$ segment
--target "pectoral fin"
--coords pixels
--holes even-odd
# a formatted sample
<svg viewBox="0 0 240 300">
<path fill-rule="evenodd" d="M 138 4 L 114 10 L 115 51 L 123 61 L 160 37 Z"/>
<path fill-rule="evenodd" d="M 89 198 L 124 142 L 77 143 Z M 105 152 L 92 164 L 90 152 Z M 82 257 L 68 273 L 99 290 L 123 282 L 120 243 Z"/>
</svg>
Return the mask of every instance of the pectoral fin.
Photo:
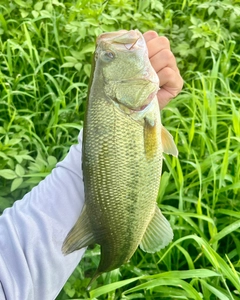
<svg viewBox="0 0 240 300">
<path fill-rule="evenodd" d="M 147 159 L 153 159 L 155 156 L 157 152 L 158 148 L 158 143 L 157 126 L 155 125 L 150 125 L 147 120 L 145 120 L 144 133 L 144 144 L 145 152 Z"/>
<path fill-rule="evenodd" d="M 165 247 L 172 241 L 173 237 L 173 232 L 171 227 L 168 221 L 162 214 L 159 208 L 156 206 L 155 212 L 153 217 L 148 226 L 140 244 L 140 248 L 144 251 L 147 252 L 152 253 L 156 252 Z"/>
<path fill-rule="evenodd" d="M 161 136 L 162 142 L 163 152 L 167 154 L 170 154 L 176 157 L 178 156 L 178 151 L 172 136 L 164 126 L 162 126 L 161 131 Z"/>
<path fill-rule="evenodd" d="M 93 234 L 89 221 L 89 219 L 86 213 L 86 209 L 85 204 L 82 211 L 82 212 L 80 216 L 74 226 L 70 231 L 65 239 L 63 243 L 62 250 L 62 251 L 64 255 L 69 254 L 74 251 L 78 250 L 91 244 L 95 243 L 94 235 Z"/>
</svg>

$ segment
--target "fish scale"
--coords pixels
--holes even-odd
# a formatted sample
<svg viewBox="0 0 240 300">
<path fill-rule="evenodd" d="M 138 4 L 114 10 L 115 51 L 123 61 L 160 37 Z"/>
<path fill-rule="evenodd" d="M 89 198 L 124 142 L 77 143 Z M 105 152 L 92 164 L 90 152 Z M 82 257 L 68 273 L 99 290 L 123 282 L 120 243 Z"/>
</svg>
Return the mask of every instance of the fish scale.
<svg viewBox="0 0 240 300">
<path fill-rule="evenodd" d="M 161 171 L 161 164 L 157 163 L 158 156 L 153 158 L 150 166 L 150 162 L 146 160 L 144 152 L 144 144 L 142 139 L 143 133 L 143 127 L 137 123 L 133 124 L 129 116 L 122 114 L 113 104 L 109 104 L 100 97 L 98 99 L 94 98 L 94 101 L 90 116 L 87 122 L 90 126 L 86 128 L 85 134 L 88 137 L 84 145 L 84 159 L 86 170 L 84 178 L 86 182 L 86 199 L 89 209 L 89 214 L 97 214 L 93 219 L 93 227 L 98 227 L 99 219 L 107 229 L 115 223 L 119 224 L 109 231 L 114 233 L 116 243 L 120 239 L 119 235 L 123 227 L 128 227 L 128 233 L 133 232 L 133 236 L 137 241 L 130 253 L 134 252 L 138 245 L 140 237 L 134 237 L 141 227 L 146 228 L 147 224 L 145 216 L 153 213 L 156 203 L 152 201 L 150 207 L 147 198 L 156 199 L 157 195 Z M 96 144 L 95 126 L 99 126 L 101 123 L 102 131 L 98 127 L 98 134 L 100 137 Z M 131 219 L 131 211 L 139 215 L 139 219 Z M 131 224 L 134 220 L 136 225 Z M 103 211 L 108 211 L 105 215 Z M 101 240 L 97 242 L 101 245 Z M 156 178 L 157 176 L 158 180 L 152 180 Z M 115 109 L 115 113 L 111 112 Z M 128 128 L 131 128 L 130 133 Z"/>
<path fill-rule="evenodd" d="M 163 151 L 177 156 L 177 150 L 171 135 L 164 128 L 161 124 L 158 101 L 156 95 L 159 85 L 158 78 L 149 61 L 145 42 L 141 32 L 133 30 L 102 34 L 98 39 L 96 49 L 92 80 L 89 91 L 83 134 L 83 154 L 82 161 L 85 195 L 85 204 L 78 220 L 65 239 L 62 249 L 63 253 L 67 254 L 97 242 L 101 247 L 101 256 L 100 263 L 93 279 L 100 274 L 117 268 L 129 260 L 139 245 L 144 251 L 155 252 L 166 246 L 173 238 L 172 230 L 168 222 L 161 213 L 156 204 L 161 174 Z"/>
<path fill-rule="evenodd" d="M 112 103 L 108 103 L 104 98 L 98 97 L 94 97 L 90 114 L 87 118 L 87 123 L 85 134 L 87 138 L 84 145 L 84 154 L 83 158 L 85 163 L 84 179 L 86 182 L 86 201 L 89 213 L 92 217 L 92 227 L 97 230 L 95 236 L 96 242 L 102 246 L 103 258 L 98 269 L 98 272 L 108 271 L 120 265 L 128 260 L 135 251 L 139 244 L 155 208 L 155 202 L 147 200 L 157 198 L 161 169 L 161 164 L 158 162 L 160 153 L 155 156 L 150 163 L 145 157 L 145 151 L 143 137 L 143 127 L 124 114 Z M 96 138 L 95 127 L 98 127 L 98 143 L 95 142 Z M 102 239 L 101 231 L 103 226 L 106 239 Z M 119 254 L 124 252 L 124 260 Z M 122 232 L 125 232 L 125 238 L 122 237 Z M 99 223 L 101 219 L 101 227 L 99 228 Z M 102 132 L 98 125 L 101 124 Z M 103 255 L 105 251 L 108 255 Z M 105 182 L 101 182 L 104 178 Z"/>
</svg>

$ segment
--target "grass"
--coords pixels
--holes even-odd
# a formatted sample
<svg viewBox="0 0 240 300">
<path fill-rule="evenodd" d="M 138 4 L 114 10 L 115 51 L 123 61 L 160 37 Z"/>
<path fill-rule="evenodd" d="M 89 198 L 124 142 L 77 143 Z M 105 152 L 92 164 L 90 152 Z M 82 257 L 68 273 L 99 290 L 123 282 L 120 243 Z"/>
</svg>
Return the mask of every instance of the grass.
<svg viewBox="0 0 240 300">
<path fill-rule="evenodd" d="M 172 225 L 174 232 L 174 241 L 166 248 L 155 254 L 147 254 L 138 249 L 130 261 L 118 269 L 103 275 L 95 282 L 90 293 L 85 289 L 99 261 L 99 246 L 89 248 L 81 262 L 67 282 L 57 299 L 210 299 L 239 299 L 240 295 L 240 141 L 240 35 L 240 9 L 238 1 L 178 1 L 172 2 L 152 0 L 142 1 L 102 1 L 98 0 L 84 1 L 24 1 L 17 0 L 0 5 L 0 42 L 1 52 L 0 85 L 0 212 L 21 197 L 49 173 L 58 161 L 64 157 L 72 144 L 77 142 L 78 131 L 82 126 L 92 53 L 96 36 L 103 31 L 136 28 L 142 31 L 153 29 L 168 37 L 185 82 L 184 91 L 161 112 L 164 125 L 172 132 L 179 149 L 178 159 L 166 156 L 158 199 L 158 204 Z"/>
</svg>

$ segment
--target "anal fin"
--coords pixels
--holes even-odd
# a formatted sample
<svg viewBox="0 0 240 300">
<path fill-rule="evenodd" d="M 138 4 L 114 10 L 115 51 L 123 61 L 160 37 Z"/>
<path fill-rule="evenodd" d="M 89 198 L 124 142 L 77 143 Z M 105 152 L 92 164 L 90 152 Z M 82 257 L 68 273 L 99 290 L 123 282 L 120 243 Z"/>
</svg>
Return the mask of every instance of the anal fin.
<svg viewBox="0 0 240 300">
<path fill-rule="evenodd" d="M 62 250 L 62 251 L 64 255 L 69 254 L 74 251 L 95 243 L 95 239 L 90 225 L 89 218 L 87 215 L 86 210 L 86 206 L 84 205 L 80 216 L 75 224 L 68 234 L 63 243 Z"/>
<path fill-rule="evenodd" d="M 173 237 L 173 232 L 171 227 L 168 221 L 162 214 L 159 208 L 156 206 L 154 215 L 148 226 L 140 244 L 140 248 L 144 251 L 146 252 L 153 253 L 158 251 L 165 247 L 172 241 Z"/>
</svg>

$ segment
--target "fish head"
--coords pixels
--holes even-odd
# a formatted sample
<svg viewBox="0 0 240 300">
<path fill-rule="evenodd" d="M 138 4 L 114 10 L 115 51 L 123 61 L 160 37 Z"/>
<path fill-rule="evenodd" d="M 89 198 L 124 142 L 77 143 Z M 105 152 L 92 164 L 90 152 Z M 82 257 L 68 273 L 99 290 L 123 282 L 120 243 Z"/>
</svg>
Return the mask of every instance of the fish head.
<svg viewBox="0 0 240 300">
<path fill-rule="evenodd" d="M 149 60 L 147 47 L 143 35 L 137 30 L 132 30 L 128 31 L 124 30 L 117 31 L 119 32 L 104 33 L 99 36 L 97 40 L 97 45 L 95 55 L 95 66 L 99 71 L 103 79 L 103 88 L 106 96 L 123 110 L 125 111 L 136 111 L 144 109 L 152 100 L 159 89 L 159 79 Z"/>
</svg>

